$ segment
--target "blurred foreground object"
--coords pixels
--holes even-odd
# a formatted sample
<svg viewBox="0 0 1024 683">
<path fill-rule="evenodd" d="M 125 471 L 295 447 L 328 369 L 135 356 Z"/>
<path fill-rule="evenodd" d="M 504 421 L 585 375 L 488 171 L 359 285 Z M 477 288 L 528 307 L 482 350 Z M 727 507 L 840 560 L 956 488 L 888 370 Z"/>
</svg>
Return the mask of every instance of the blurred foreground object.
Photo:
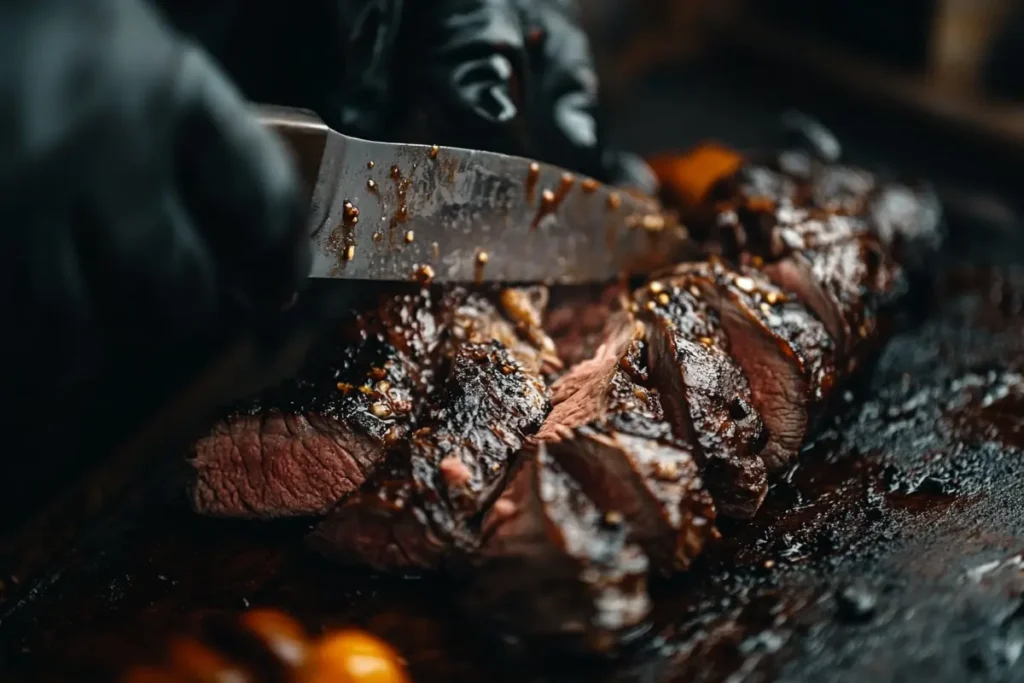
<svg viewBox="0 0 1024 683">
<path fill-rule="evenodd" d="M 190 637 L 176 639 L 169 646 L 164 665 L 132 668 L 122 679 L 122 683 L 254 683 L 283 680 L 292 683 L 410 683 L 404 661 L 388 644 L 365 632 L 351 629 L 329 633 L 319 638 L 310 638 L 301 625 L 286 614 L 273 610 L 254 610 L 243 614 L 228 632 L 220 631 L 222 645 L 218 647 Z"/>
</svg>

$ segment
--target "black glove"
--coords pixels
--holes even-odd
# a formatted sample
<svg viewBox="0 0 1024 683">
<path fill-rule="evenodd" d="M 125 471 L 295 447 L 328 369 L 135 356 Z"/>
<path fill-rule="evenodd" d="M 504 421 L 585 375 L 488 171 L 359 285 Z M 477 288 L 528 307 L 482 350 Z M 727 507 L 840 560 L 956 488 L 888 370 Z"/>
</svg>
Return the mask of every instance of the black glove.
<svg viewBox="0 0 1024 683">
<path fill-rule="evenodd" d="M 301 232 L 303 210 L 291 163 L 281 145 L 248 116 L 234 89 L 199 49 L 173 35 L 147 6 L 135 0 L 14 0 L 0 4 L 0 83 L 3 111 L 0 128 L 0 225 L 4 235 L 2 311 L 7 332 L 3 344 L 28 371 L 22 382 L 61 381 L 76 369 L 104 361 L 97 354 L 114 343 L 173 342 L 214 321 L 229 298 L 253 310 L 278 308 L 294 294 L 309 269 L 309 253 Z"/>
<path fill-rule="evenodd" d="M 395 57 L 404 4 L 402 0 L 309 0 L 296 4 L 242 0 L 152 0 L 178 29 L 189 35 L 208 50 L 251 101 L 307 108 L 317 112 L 331 128 L 361 137 L 384 140 L 392 131 L 398 109 L 395 88 Z"/>
<path fill-rule="evenodd" d="M 608 147 L 598 117 L 597 80 L 587 38 L 579 26 L 572 2 L 547 0 L 309 0 L 298 7 L 277 3 L 255 3 L 244 0 L 155 0 L 178 26 L 208 47 L 251 100 L 312 108 L 334 129 L 364 138 L 446 144 L 495 150 L 542 159 L 604 180 L 655 190 L 654 176 L 639 158 Z"/>
<path fill-rule="evenodd" d="M 406 88 L 418 95 L 411 105 L 425 117 L 420 125 L 441 143 L 466 147 L 477 147 L 536 158 L 590 175 L 600 180 L 634 186 L 652 193 L 658 188 L 650 169 L 639 158 L 608 147 L 599 116 L 597 79 L 587 37 L 579 25 L 575 3 L 570 0 L 433 0 L 408 8 L 415 13 L 407 25 L 414 27 L 416 40 L 403 40 L 408 47 L 402 62 L 408 66 L 421 65 Z"/>
</svg>

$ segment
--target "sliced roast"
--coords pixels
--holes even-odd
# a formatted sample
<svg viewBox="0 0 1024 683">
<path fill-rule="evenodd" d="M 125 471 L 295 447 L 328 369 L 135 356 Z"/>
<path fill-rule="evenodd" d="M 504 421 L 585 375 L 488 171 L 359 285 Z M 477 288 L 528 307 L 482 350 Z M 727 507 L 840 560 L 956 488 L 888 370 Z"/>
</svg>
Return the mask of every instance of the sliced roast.
<svg viewBox="0 0 1024 683">
<path fill-rule="evenodd" d="M 767 430 L 767 442 L 760 455 L 770 472 L 787 466 L 795 460 L 807 433 L 813 411 L 821 407 L 836 383 L 835 346 L 821 322 L 811 314 L 805 306 L 775 285 L 755 268 L 732 270 L 719 263 L 689 266 L 704 275 L 694 280 L 720 313 L 723 327 L 728 337 L 730 354 L 743 371 L 750 385 L 752 399 Z"/>
<path fill-rule="evenodd" d="M 552 388 L 554 406 L 537 438 L 547 442 L 550 454 L 578 481 L 583 482 L 601 508 L 617 511 L 630 520 L 631 538 L 643 547 L 655 569 L 664 573 L 687 569 L 709 539 L 715 537 L 713 503 L 705 489 L 690 448 L 675 437 L 664 416 L 657 392 L 640 384 L 647 379 L 642 350 L 643 325 L 624 313 L 612 317 L 603 343 L 594 357 L 571 368 Z"/>
<path fill-rule="evenodd" d="M 702 293 L 703 286 L 714 286 L 714 282 L 700 283 L 701 274 L 687 272 L 651 282 L 637 297 L 641 308 L 648 320 L 649 364 L 652 380 L 660 393 L 665 413 L 677 437 L 695 445 L 704 470 L 704 477 L 720 514 L 744 518 L 755 514 L 767 491 L 766 468 L 759 454 L 765 443 L 766 431 L 753 403 L 748 382 L 728 353 L 728 341 L 716 310 Z"/>
<path fill-rule="evenodd" d="M 465 595 L 466 608 L 474 615 L 495 625 L 501 630 L 553 647 L 567 646 L 596 652 L 608 652 L 643 625 L 651 607 L 646 589 L 647 559 L 639 546 L 629 542 L 629 527 L 621 512 L 602 510 L 579 483 L 558 465 L 541 444 L 520 454 L 502 494 L 484 518 L 481 543 Z"/>
</svg>

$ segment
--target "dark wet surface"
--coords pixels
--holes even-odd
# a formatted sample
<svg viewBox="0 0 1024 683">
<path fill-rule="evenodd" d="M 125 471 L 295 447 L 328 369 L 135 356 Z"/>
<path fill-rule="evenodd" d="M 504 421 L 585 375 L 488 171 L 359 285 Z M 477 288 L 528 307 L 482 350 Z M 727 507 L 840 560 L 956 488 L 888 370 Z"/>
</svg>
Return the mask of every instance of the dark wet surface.
<svg viewBox="0 0 1024 683">
<path fill-rule="evenodd" d="M 615 668 L 619 681 L 819 679 L 940 680 L 1010 680 L 1024 675 L 1024 476 L 1024 353 L 1024 274 L 960 271 L 950 276 L 923 321 L 909 321 L 884 349 L 869 380 L 841 396 L 831 419 L 794 468 L 772 487 L 763 509 L 752 522 L 724 527 L 724 539 L 687 575 L 657 587 L 654 641 Z M 172 481 L 164 482 L 144 492 L 107 528 L 98 530 L 53 579 L 2 617 L 0 643 L 5 669 L 23 673 L 49 670 L 99 673 L 128 660 L 147 657 L 164 637 L 208 611 L 240 611 L 249 606 L 274 605 L 295 613 L 314 629 L 355 622 L 379 633 L 401 649 L 419 681 L 526 681 L 546 671 L 544 680 L 601 680 L 613 667 L 590 668 L 565 661 L 541 665 L 516 654 L 460 620 L 456 606 L 458 588 L 427 579 L 385 580 L 331 566 L 300 545 L 307 524 L 234 524 L 192 517 Z"/>
</svg>

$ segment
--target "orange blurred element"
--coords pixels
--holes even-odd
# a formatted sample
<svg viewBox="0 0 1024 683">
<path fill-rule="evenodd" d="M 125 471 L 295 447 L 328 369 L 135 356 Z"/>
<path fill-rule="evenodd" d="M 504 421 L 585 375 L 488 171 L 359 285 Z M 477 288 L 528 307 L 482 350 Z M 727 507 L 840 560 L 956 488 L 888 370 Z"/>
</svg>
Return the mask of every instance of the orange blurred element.
<svg viewBox="0 0 1024 683">
<path fill-rule="evenodd" d="M 299 679 L 303 683 L 410 683 L 404 662 L 397 652 L 380 639 L 361 631 L 347 630 L 324 637 L 315 647 L 313 654 Z"/>
<path fill-rule="evenodd" d="M 663 190 L 685 206 L 693 207 L 704 201 L 710 191 L 719 181 L 736 173 L 742 165 L 744 160 L 740 154 L 728 148 L 712 143 L 705 143 L 684 154 L 666 154 L 653 157 L 647 161 L 660 181 Z"/>
<path fill-rule="evenodd" d="M 180 639 L 173 642 L 169 650 L 169 671 L 176 675 L 178 681 L 190 681 L 196 683 L 224 683 L 249 680 L 243 670 L 213 650 L 192 639 Z"/>
<path fill-rule="evenodd" d="M 275 657 L 290 667 L 300 667 L 306 661 L 308 653 L 308 635 L 300 623 L 291 617 L 277 610 L 265 609 L 248 611 L 240 619 L 241 625 L 259 637 Z"/>
</svg>

